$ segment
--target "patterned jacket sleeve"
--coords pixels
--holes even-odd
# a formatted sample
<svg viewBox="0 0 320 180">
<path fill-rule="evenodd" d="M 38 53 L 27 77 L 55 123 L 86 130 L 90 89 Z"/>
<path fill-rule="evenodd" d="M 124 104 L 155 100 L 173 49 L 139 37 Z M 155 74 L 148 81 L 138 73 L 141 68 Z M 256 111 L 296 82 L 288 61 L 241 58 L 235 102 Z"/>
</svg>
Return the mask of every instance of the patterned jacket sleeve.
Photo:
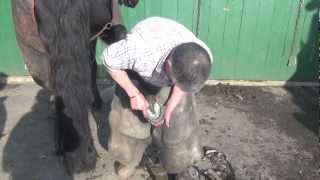
<svg viewBox="0 0 320 180">
<path fill-rule="evenodd" d="M 129 51 L 131 51 L 133 50 L 129 48 L 127 39 L 126 39 L 119 41 L 111 45 L 104 50 L 102 54 L 102 61 L 105 67 L 107 67 L 108 70 L 119 70 L 132 69 L 134 61 L 135 60 L 134 57 L 131 57 Z"/>
</svg>

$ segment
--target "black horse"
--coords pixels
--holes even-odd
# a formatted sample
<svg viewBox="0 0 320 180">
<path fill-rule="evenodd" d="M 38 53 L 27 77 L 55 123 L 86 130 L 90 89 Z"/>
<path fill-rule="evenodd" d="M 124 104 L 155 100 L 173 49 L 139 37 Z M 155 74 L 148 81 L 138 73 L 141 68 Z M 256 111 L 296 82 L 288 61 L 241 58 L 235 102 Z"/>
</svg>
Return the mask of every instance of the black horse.
<svg viewBox="0 0 320 180">
<path fill-rule="evenodd" d="M 24 55 L 24 60 L 29 71 L 35 82 L 41 86 L 50 89 L 54 96 L 54 106 L 57 116 L 56 126 L 57 128 L 57 152 L 62 155 L 66 166 L 70 173 L 74 173 L 89 170 L 95 167 L 97 154 L 93 144 L 88 121 L 88 113 L 91 108 L 99 108 L 102 103 L 97 87 L 96 80 L 97 63 L 95 59 L 96 37 L 99 37 L 109 44 L 126 37 L 126 28 L 118 22 L 121 18 L 120 13 L 118 8 L 118 4 L 123 4 L 129 7 L 134 7 L 138 2 L 138 0 L 12 0 L 13 14 L 15 25 L 17 41 Z"/>
</svg>

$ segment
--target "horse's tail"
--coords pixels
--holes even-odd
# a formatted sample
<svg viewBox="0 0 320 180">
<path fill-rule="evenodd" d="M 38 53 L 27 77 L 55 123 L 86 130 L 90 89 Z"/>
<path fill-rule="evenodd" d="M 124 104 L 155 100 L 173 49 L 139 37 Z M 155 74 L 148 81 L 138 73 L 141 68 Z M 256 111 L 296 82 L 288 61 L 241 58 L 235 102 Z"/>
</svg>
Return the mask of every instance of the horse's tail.
<svg viewBox="0 0 320 180">
<path fill-rule="evenodd" d="M 70 172 L 78 172 L 91 169 L 95 166 L 96 160 L 96 152 L 94 147 L 88 120 L 89 111 L 94 99 L 91 86 L 92 82 L 91 62 L 94 58 L 89 43 L 75 35 L 71 35 L 71 37 L 58 37 L 61 38 L 66 38 L 58 45 L 66 49 L 60 49 L 59 54 L 54 53 L 54 56 L 51 60 L 51 81 L 56 95 L 62 99 L 63 105 L 63 111 L 58 111 L 60 117 L 57 121 L 58 125 L 56 134 L 59 136 L 57 140 L 58 145 L 57 149 L 59 153 L 65 157 L 67 168 Z M 73 155 L 74 150 L 76 150 L 77 156 Z M 76 40 L 72 38 L 78 38 Z M 64 44 L 68 44 L 65 47 Z"/>
<path fill-rule="evenodd" d="M 88 63 L 88 59 L 85 63 L 80 61 L 72 63 L 64 62 L 56 59 L 57 66 L 52 66 L 53 68 L 51 75 L 52 80 L 55 93 L 57 97 L 56 101 L 61 104 L 55 107 L 61 109 L 56 109 L 60 116 L 57 120 L 60 125 L 57 127 L 58 132 L 57 133 L 61 138 L 58 139 L 59 146 L 57 150 L 60 151 L 71 151 L 75 149 L 79 146 L 80 141 L 87 141 L 83 144 L 92 143 L 90 133 L 89 125 L 88 120 L 88 116 L 89 110 L 93 100 L 93 97 L 91 89 L 91 75 Z M 63 154 L 65 152 L 59 152 Z M 58 101 L 61 99 L 63 101 Z"/>
<path fill-rule="evenodd" d="M 49 77 L 50 85 L 56 96 L 56 110 L 58 114 L 56 134 L 57 136 L 58 153 L 61 153 L 67 161 L 71 160 L 71 168 L 74 166 L 81 168 L 82 165 L 87 166 L 95 165 L 95 159 L 92 155 L 96 155 L 90 131 L 88 119 L 89 110 L 94 98 L 91 86 L 92 80 L 91 64 L 95 60 L 90 41 L 90 21 L 89 17 L 90 13 L 90 1 L 82 0 L 67 0 L 63 1 L 37 1 L 36 8 L 36 18 L 40 37 L 49 55 L 50 64 L 49 69 Z"/>
<path fill-rule="evenodd" d="M 55 108 L 61 108 L 60 110 L 56 109 L 59 117 L 56 122 L 57 153 L 64 156 L 67 169 L 70 172 L 78 172 L 91 169 L 95 166 L 96 160 L 96 152 L 94 147 L 90 129 L 88 117 L 90 108 L 93 102 L 93 93 L 91 87 L 91 78 L 90 57 L 89 53 L 91 49 L 82 48 L 78 48 L 84 50 L 81 52 L 73 53 L 80 56 L 65 58 L 66 53 L 61 54 L 51 60 L 51 80 L 57 99 L 61 98 L 62 100 L 61 106 Z M 76 150 L 77 155 L 75 156 L 71 154 Z"/>
</svg>

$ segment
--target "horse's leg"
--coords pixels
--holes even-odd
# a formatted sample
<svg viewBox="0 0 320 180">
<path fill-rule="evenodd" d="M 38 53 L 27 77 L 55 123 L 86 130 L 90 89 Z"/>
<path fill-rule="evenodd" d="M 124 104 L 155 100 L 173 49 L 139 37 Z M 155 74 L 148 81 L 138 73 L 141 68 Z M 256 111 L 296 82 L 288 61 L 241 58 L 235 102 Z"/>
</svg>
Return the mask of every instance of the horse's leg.
<svg viewBox="0 0 320 180">
<path fill-rule="evenodd" d="M 36 83 L 44 87 L 49 88 L 49 81 L 48 76 L 49 72 L 49 63 L 48 54 L 44 48 L 39 36 L 36 23 L 32 17 L 32 0 L 12 0 L 12 10 L 14 21 L 15 28 L 16 32 L 16 38 L 19 46 L 22 52 L 24 61 L 30 74 Z"/>
<path fill-rule="evenodd" d="M 64 162 L 67 170 L 70 174 L 74 172 L 80 172 L 80 170 L 87 170 L 92 167 L 95 163 L 96 155 L 95 149 L 92 148 L 85 143 L 85 137 L 82 136 L 87 133 L 78 134 L 80 128 L 76 126 L 71 118 L 66 115 L 65 111 L 65 107 L 62 97 L 56 96 L 54 100 L 54 106 L 56 114 L 55 125 L 55 135 L 56 151 L 57 155 L 60 155 L 64 157 Z M 89 126 L 87 123 L 85 126 Z"/>
<path fill-rule="evenodd" d="M 55 133 L 56 151 L 58 155 L 63 155 L 64 151 L 68 149 L 76 149 L 77 146 L 79 146 L 79 137 L 76 131 L 72 125 L 72 120 L 65 115 L 64 111 L 65 107 L 63 103 L 63 101 L 61 97 L 55 97 L 54 100 L 54 109 L 56 113 L 57 116 L 55 120 Z"/>
<path fill-rule="evenodd" d="M 139 164 L 142 158 L 144 152 L 147 147 L 151 142 L 150 131 L 150 123 L 141 122 L 144 121 L 132 111 L 130 107 L 130 103 L 128 98 L 124 91 L 118 86 L 116 89 L 115 95 L 112 102 L 110 116 L 109 115 L 110 129 L 110 135 L 108 141 L 108 149 L 112 154 L 115 160 L 117 160 L 118 164 L 115 164 L 116 173 L 122 178 L 128 178 L 134 173 L 136 168 Z"/>
<path fill-rule="evenodd" d="M 102 105 L 103 101 L 99 93 L 97 85 L 97 63 L 95 57 L 96 45 L 96 41 L 95 39 L 92 43 L 91 41 L 91 72 L 92 82 L 91 86 L 94 97 L 93 108 L 96 109 L 100 109 Z"/>
<path fill-rule="evenodd" d="M 97 75 L 97 64 L 95 60 L 92 65 L 92 89 L 94 97 L 93 108 L 96 109 L 100 109 L 103 103 L 103 101 L 100 95 L 98 90 L 96 77 Z"/>
<path fill-rule="evenodd" d="M 168 173 L 174 174 L 179 173 L 183 171 L 192 164 L 195 160 L 199 160 L 201 158 L 202 152 L 200 144 L 199 127 L 199 123 L 196 117 L 195 111 L 195 107 L 194 96 L 189 94 L 185 97 L 184 97 L 175 109 L 171 118 L 170 124 L 170 128 L 163 126 L 154 130 L 153 133 L 154 142 L 159 146 L 160 152 L 160 159 Z M 164 88 L 158 96 L 161 100 L 166 99 L 163 97 L 168 97 L 168 89 L 166 93 Z"/>
</svg>

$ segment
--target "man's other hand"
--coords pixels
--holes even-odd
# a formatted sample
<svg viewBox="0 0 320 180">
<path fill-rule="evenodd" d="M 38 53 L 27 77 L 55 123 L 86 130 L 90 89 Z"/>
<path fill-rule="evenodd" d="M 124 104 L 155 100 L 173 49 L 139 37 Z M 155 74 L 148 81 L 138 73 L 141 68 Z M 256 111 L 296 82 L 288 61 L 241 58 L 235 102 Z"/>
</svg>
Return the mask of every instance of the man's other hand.
<svg viewBox="0 0 320 180">
<path fill-rule="evenodd" d="M 147 111 L 149 107 L 149 103 L 148 102 L 145 98 L 144 95 L 139 92 L 135 95 L 128 98 L 130 98 L 130 102 L 132 110 L 140 110 L 143 114 L 146 119 L 147 117 Z"/>
</svg>

